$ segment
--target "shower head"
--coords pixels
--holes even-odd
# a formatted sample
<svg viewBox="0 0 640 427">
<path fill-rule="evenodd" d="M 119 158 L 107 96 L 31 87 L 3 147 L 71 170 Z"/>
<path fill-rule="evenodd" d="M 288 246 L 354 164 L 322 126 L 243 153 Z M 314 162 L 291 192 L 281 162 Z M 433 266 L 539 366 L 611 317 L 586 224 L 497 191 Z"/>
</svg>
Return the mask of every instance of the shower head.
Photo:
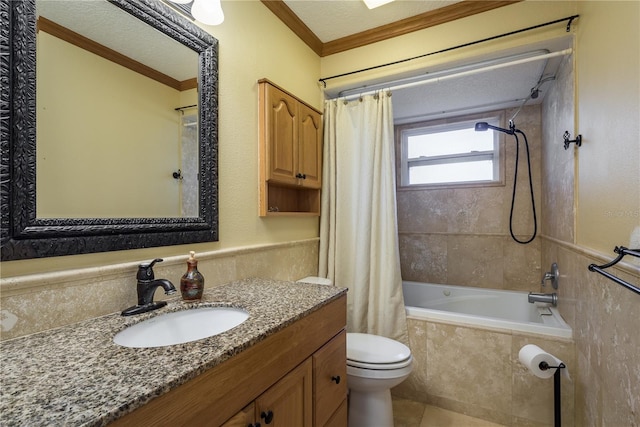
<svg viewBox="0 0 640 427">
<path fill-rule="evenodd" d="M 515 130 L 514 126 L 510 125 L 511 129 L 506 129 L 491 125 L 486 122 L 479 122 L 475 124 L 475 131 L 485 131 L 489 129 L 490 129 L 506 133 L 506 134 L 513 135 Z"/>
</svg>

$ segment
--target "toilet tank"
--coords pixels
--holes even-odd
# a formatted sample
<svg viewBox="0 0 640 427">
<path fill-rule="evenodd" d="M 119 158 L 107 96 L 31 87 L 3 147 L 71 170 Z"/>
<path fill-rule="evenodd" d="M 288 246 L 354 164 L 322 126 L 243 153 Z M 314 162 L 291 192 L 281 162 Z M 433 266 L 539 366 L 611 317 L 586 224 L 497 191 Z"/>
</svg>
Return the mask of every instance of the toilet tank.
<svg viewBox="0 0 640 427">
<path fill-rule="evenodd" d="M 297 281 L 297 282 L 314 284 L 325 285 L 332 285 L 333 283 L 330 279 L 326 278 L 319 277 L 313 276 L 309 276 L 304 278 Z"/>
</svg>

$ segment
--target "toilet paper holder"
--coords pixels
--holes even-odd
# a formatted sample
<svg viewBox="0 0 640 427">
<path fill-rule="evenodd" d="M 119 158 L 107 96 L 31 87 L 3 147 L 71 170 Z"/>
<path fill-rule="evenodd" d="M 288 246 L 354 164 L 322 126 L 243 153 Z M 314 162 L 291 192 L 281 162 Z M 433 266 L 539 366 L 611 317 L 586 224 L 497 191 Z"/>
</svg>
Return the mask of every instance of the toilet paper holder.
<svg viewBox="0 0 640 427">
<path fill-rule="evenodd" d="M 561 369 L 566 368 L 566 364 L 565 366 L 564 363 L 561 362 L 558 366 L 551 366 L 545 361 L 543 361 L 539 363 L 539 367 L 541 370 L 556 369 Z M 556 371 L 557 374 L 560 371 Z"/>
<path fill-rule="evenodd" d="M 560 362 L 558 366 L 551 366 L 545 361 L 541 361 L 539 364 L 539 368 L 544 371 L 550 369 L 556 369 L 554 376 L 554 427 L 561 427 L 561 378 L 560 380 L 561 373 L 561 369 L 566 368 L 566 366 L 564 363 Z"/>
</svg>

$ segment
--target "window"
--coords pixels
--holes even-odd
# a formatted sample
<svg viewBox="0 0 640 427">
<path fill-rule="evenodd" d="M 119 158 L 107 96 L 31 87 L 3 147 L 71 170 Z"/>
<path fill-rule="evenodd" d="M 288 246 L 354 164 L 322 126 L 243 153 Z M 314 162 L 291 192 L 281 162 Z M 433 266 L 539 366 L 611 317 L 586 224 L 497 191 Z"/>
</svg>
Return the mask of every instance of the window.
<svg viewBox="0 0 640 427">
<path fill-rule="evenodd" d="M 491 131 L 475 131 L 475 122 L 484 121 L 496 126 L 500 126 L 500 119 L 495 116 L 468 120 L 443 123 L 441 121 L 397 126 L 398 142 L 401 148 L 400 169 L 400 185 L 404 187 L 419 185 L 430 185 L 484 183 L 501 183 L 499 143 L 500 133 Z"/>
</svg>

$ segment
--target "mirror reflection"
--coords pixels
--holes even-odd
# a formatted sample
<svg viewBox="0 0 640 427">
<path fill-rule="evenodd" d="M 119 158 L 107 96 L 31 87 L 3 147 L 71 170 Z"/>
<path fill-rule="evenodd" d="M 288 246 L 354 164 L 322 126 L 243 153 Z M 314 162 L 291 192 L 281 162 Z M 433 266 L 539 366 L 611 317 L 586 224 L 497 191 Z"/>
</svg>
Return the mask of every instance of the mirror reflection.
<svg viewBox="0 0 640 427">
<path fill-rule="evenodd" d="M 36 218 L 162 218 L 198 216 L 198 94 L 197 89 L 198 53 L 107 2 L 37 0 L 36 77 L 36 152 Z"/>
<path fill-rule="evenodd" d="M 0 190 L 3 223 L 0 250 L 2 261 L 218 241 L 217 123 L 218 119 L 218 40 L 158 0 L 38 1 L 40 11 L 36 12 L 36 0 L 5 2 L 9 13 L 0 14 L 0 19 L 9 36 L 4 39 L 10 53 L 7 61 L 0 61 L 3 76 L 12 75 L 6 92 L 12 94 L 3 111 L 3 123 L 12 122 L 2 133 L 0 147 L 3 171 L 9 174 Z M 76 47 L 66 39 L 69 33 L 76 38 L 93 40 L 104 52 L 119 52 L 116 57 L 126 57 L 156 82 L 165 86 L 178 85 L 172 89 L 170 100 L 155 119 L 173 123 L 172 131 L 155 132 L 143 150 L 124 152 L 150 132 L 142 125 L 148 117 L 129 118 L 135 113 L 158 114 L 157 101 L 151 102 L 147 96 L 120 90 L 120 84 L 106 82 L 107 75 L 125 72 L 101 73 L 104 68 L 119 66 L 132 70 L 112 57 L 85 47 L 76 56 L 95 54 L 93 67 L 62 60 L 64 52 L 52 52 L 53 69 L 42 69 L 36 56 L 47 55 L 43 49 L 37 53 L 37 47 L 48 42 L 62 44 L 57 38 Z M 153 157 L 165 132 L 180 136 L 163 176 L 177 186 L 179 200 L 171 201 L 173 216 L 165 216 L 153 202 L 170 198 L 157 190 L 135 185 L 155 173 L 143 167 L 162 162 Z M 197 133 L 197 157 L 188 154 L 181 144 L 192 136 Z M 52 84 L 42 86 L 42 94 L 36 90 L 37 71 Z M 77 86 L 84 89 L 83 97 L 71 102 L 71 91 Z M 109 192 L 114 196 L 98 210 L 84 211 L 109 197 Z M 129 131 L 105 138 L 101 135 L 124 127 Z M 177 64 L 191 67 L 182 75 L 174 75 Z M 78 139 L 73 147 L 65 148 L 59 140 Z M 112 188 L 105 185 L 121 176 L 127 176 Z M 113 103 L 126 115 L 104 108 Z M 76 200 L 66 199 L 68 193 L 82 193 Z M 48 5 L 64 7 L 61 11 L 44 10 Z M 48 136 L 55 136 L 59 141 L 48 146 Z M 36 24 L 47 26 L 48 21 L 57 23 L 36 31 Z M 88 159 L 78 156 L 83 150 L 91 153 Z M 47 101 L 46 91 L 59 91 Z M 108 158 L 114 158 L 116 163 L 103 167 Z M 91 7 L 74 13 L 74 7 Z M 132 33 L 126 30 L 135 23 L 137 27 Z M 54 181 L 66 173 L 66 181 Z M 5 112 L 11 112 L 9 120 L 5 120 Z M 47 208 L 46 198 L 54 200 Z M 40 191 L 48 185 L 51 192 Z M 156 84 L 144 81 L 140 86 Z M 130 50 L 117 51 L 122 46 Z"/>
</svg>

